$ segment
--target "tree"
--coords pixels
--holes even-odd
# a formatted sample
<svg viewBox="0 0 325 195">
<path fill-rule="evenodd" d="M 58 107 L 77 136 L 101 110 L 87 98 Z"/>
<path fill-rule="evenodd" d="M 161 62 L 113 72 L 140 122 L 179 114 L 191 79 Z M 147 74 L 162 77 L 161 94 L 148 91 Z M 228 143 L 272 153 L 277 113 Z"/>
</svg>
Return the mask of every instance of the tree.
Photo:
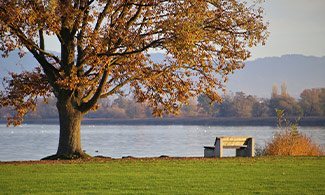
<svg viewBox="0 0 325 195">
<path fill-rule="evenodd" d="M 325 88 L 321 88 L 320 94 L 319 95 L 321 107 L 323 111 L 323 116 L 325 113 Z"/>
<path fill-rule="evenodd" d="M 217 0 L 191 0 L 187 1 L 171 0 L 53 0 L 49 1 L 41 0 L 0 1 L 0 48 L 4 56 L 8 56 L 9 52 L 17 48 L 21 49 L 25 48 L 30 51 L 41 66 L 34 71 L 17 74 L 10 74 L 12 78 L 6 80 L 7 86 L 1 96 L 1 107 L 12 106 L 16 109 L 17 115 L 8 122 L 16 125 L 21 123 L 25 113 L 34 110 L 37 103 L 35 97 L 42 96 L 44 100 L 52 94 L 56 97 L 60 123 L 60 134 L 57 156 L 68 155 L 83 156 L 80 138 L 80 126 L 82 118 L 86 113 L 97 108 L 96 104 L 99 99 L 108 97 L 126 90 L 131 90 L 138 101 L 148 103 L 153 109 L 153 114 L 157 116 L 177 112 L 182 102 L 187 103 L 190 98 L 198 94 L 205 93 L 213 101 L 221 101 L 217 89 L 224 89 L 223 82 L 227 82 L 227 75 L 245 66 L 243 62 L 250 56 L 249 48 L 265 41 L 268 35 L 267 26 L 263 21 L 263 9 L 256 6 L 247 6 L 239 1 Z M 45 36 L 56 36 L 61 46 L 61 56 L 57 56 L 46 49 L 46 41 Z M 148 52 L 150 48 L 166 51 L 166 59 L 161 63 L 155 63 L 150 60 Z"/>
<path fill-rule="evenodd" d="M 215 116 L 216 112 L 215 114 L 216 110 L 214 108 L 214 103 L 212 103 L 208 96 L 207 96 L 203 94 L 199 95 L 197 99 L 198 103 L 198 107 L 201 108 L 202 112 L 208 116 Z"/>
<path fill-rule="evenodd" d="M 282 110 L 285 110 L 287 116 L 299 116 L 302 114 L 302 110 L 300 106 L 296 100 L 292 97 L 287 94 L 286 96 L 278 95 L 277 97 L 273 98 L 270 99 L 270 102 L 269 106 L 271 113 L 272 116 L 277 116 L 276 109 Z"/>
<path fill-rule="evenodd" d="M 305 89 L 300 95 L 301 99 L 299 100 L 299 104 L 302 108 L 304 113 L 304 116 L 323 116 L 322 99 L 321 95 L 322 89 Z"/>
<path fill-rule="evenodd" d="M 252 117 L 252 112 L 253 106 L 256 101 L 256 97 L 250 95 L 248 96 L 244 95 L 246 94 L 242 92 L 237 92 L 234 98 L 233 104 L 235 111 L 237 117 L 244 118 L 248 118 Z"/>
<path fill-rule="evenodd" d="M 284 96 L 288 96 L 287 87 L 285 82 L 283 82 L 281 86 L 281 96 L 286 97 Z"/>
<path fill-rule="evenodd" d="M 226 94 L 222 96 L 222 103 L 215 103 L 214 105 L 214 109 L 217 110 L 217 116 L 224 117 L 232 117 L 236 116 L 236 110 L 234 104 L 234 95 L 232 94 Z"/>
<path fill-rule="evenodd" d="M 258 98 L 256 102 L 254 102 L 252 109 L 252 116 L 255 117 L 264 117 L 268 116 L 269 112 L 269 101 L 268 99 L 264 99 Z"/>
<path fill-rule="evenodd" d="M 194 99 L 190 100 L 188 104 L 186 104 L 182 105 L 180 115 L 179 113 L 179 117 L 193 117 L 198 116 L 199 112 L 198 114 L 198 108 L 197 103 Z"/>
<path fill-rule="evenodd" d="M 272 89 L 271 98 L 274 98 L 278 96 L 277 84 L 276 86 L 276 84 L 272 84 Z"/>
<path fill-rule="evenodd" d="M 296 100 L 296 99 L 290 96 L 287 91 L 287 87 L 285 82 L 283 82 L 281 86 L 281 93 L 279 96 L 277 93 L 277 89 L 276 85 L 272 85 L 272 91 L 271 98 L 269 102 L 269 111 L 271 112 L 270 115 L 273 116 L 277 116 L 277 114 L 276 110 L 285 110 L 287 116 L 300 116 L 302 113 L 302 109 Z"/>
</svg>

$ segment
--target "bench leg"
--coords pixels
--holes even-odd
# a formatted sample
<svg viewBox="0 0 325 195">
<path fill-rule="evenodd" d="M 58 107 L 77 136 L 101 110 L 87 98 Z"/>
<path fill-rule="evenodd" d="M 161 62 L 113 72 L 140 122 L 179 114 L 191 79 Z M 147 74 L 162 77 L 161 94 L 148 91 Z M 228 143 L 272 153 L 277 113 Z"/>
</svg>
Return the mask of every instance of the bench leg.
<svg viewBox="0 0 325 195">
<path fill-rule="evenodd" d="M 218 139 L 215 144 L 215 157 L 223 157 L 223 146 L 222 139 Z"/>
<path fill-rule="evenodd" d="M 254 138 L 250 138 L 248 139 L 247 150 L 247 156 L 252 157 L 256 156 L 255 155 L 255 150 L 254 146 L 255 148 L 255 143 Z"/>
<path fill-rule="evenodd" d="M 236 157 L 243 157 L 245 154 L 245 149 L 247 148 L 238 148 L 240 149 L 236 149 Z"/>
<path fill-rule="evenodd" d="M 236 156 L 247 157 L 251 157 L 255 156 L 254 142 L 254 138 L 249 138 L 247 141 L 247 148 L 244 148 L 236 149 Z"/>
<path fill-rule="evenodd" d="M 214 148 L 204 148 L 204 157 L 207 158 L 211 158 L 215 157 L 215 155 L 214 152 L 215 154 L 214 150 L 215 152 Z"/>
</svg>

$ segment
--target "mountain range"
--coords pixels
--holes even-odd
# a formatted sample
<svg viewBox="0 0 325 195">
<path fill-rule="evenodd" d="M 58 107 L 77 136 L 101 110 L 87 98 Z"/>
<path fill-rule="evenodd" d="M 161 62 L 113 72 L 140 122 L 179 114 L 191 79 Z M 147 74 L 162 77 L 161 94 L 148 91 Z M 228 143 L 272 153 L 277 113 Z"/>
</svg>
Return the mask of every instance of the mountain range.
<svg viewBox="0 0 325 195">
<path fill-rule="evenodd" d="M 226 86 L 227 92 L 242 92 L 260 97 L 269 98 L 271 94 L 272 84 L 276 84 L 279 90 L 282 83 L 285 82 L 287 86 L 287 90 L 290 95 L 298 99 L 300 94 L 304 89 L 319 88 L 325 87 L 325 56 L 321 57 L 298 55 L 292 54 L 290 55 L 284 55 L 280 57 L 267 57 L 245 62 L 246 64 L 245 68 L 238 70 L 232 75 L 229 76 L 229 80 Z M 20 72 L 23 70 L 31 70 L 38 64 L 31 54 L 27 53 L 21 60 L 18 56 L 18 51 L 15 51 L 10 54 L 8 58 L 0 58 L 0 78 L 8 76 L 8 72 Z M 160 53 L 151 53 L 151 58 L 155 61 L 162 61 L 164 58 L 164 54 Z"/>
</svg>

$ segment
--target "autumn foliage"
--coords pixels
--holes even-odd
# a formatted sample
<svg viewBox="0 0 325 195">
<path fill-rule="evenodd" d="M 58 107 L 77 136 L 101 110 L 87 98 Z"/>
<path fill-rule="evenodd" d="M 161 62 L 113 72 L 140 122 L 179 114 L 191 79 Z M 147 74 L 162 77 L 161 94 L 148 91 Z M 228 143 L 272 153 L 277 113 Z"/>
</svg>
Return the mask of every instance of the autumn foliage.
<svg viewBox="0 0 325 195">
<path fill-rule="evenodd" d="M 319 156 L 324 154 L 320 146 L 313 142 L 311 138 L 298 131 L 297 126 L 298 128 L 297 122 L 294 124 L 284 118 L 284 110 L 277 110 L 278 116 L 278 126 L 280 131 L 276 133 L 271 141 L 267 143 L 265 148 L 263 152 L 264 155 L 285 156 Z"/>
<path fill-rule="evenodd" d="M 8 91 L 5 96 L 1 91 L 0 96 L 1 106 L 5 107 L 10 106 L 14 107 L 16 111 L 16 116 L 10 117 L 8 119 L 8 124 L 12 123 L 15 126 L 21 124 L 24 115 L 29 111 L 35 111 L 37 103 L 37 97 L 43 97 L 43 102 L 47 103 L 48 98 L 51 94 L 51 90 L 49 84 L 45 75 L 41 73 L 41 68 L 37 67 L 35 71 L 29 72 L 24 72 L 19 74 L 13 73 L 9 73 L 12 79 L 4 78 L 3 82 L 6 84 Z"/>
<path fill-rule="evenodd" d="M 4 56 L 15 49 L 26 47 L 34 56 L 40 64 L 42 71 L 37 73 L 46 76 L 49 87 L 57 98 L 62 94 L 66 97 L 70 96 L 75 101 L 75 108 L 83 113 L 95 109 L 98 99 L 107 97 L 117 93 L 121 93 L 126 86 L 130 87 L 134 95 L 139 101 L 148 103 L 153 109 L 153 114 L 159 116 L 163 113 L 177 113 L 181 102 L 188 102 L 189 98 L 205 92 L 212 101 L 221 101 L 217 89 L 224 89 L 223 82 L 227 81 L 227 75 L 244 66 L 243 61 L 247 59 L 250 55 L 248 48 L 265 41 L 267 35 L 266 26 L 263 22 L 263 12 L 262 8 L 247 7 L 243 2 L 215 0 L 211 1 L 194 0 L 186 1 L 163 0 L 129 1 L 55 1 L 21 1 L 0 1 L 0 48 Z M 31 98 L 24 99 L 30 103 L 19 105 L 14 102 L 24 96 L 24 87 L 18 83 L 16 87 L 10 84 L 2 95 L 3 99 L 10 99 L 0 106 L 11 105 L 18 108 L 18 113 L 15 119 L 19 119 L 15 124 L 19 124 L 22 120 L 23 113 L 33 110 L 35 106 Z M 57 56 L 46 50 L 46 42 L 45 35 L 56 36 L 61 45 L 61 56 Z M 151 61 L 147 52 L 151 48 L 163 49 L 166 53 L 166 60 L 161 63 L 155 63 Z M 40 87 L 36 82 L 28 86 L 37 92 Z M 34 95 L 44 96 L 43 92 Z M 11 97 L 8 92 L 16 94 Z M 13 80 L 20 78 L 12 76 Z"/>
</svg>

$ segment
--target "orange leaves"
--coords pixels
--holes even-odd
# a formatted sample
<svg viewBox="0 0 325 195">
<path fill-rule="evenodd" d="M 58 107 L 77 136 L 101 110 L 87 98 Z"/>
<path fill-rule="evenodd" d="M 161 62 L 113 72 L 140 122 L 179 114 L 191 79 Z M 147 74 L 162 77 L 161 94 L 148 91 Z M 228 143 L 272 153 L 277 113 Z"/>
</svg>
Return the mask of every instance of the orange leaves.
<svg viewBox="0 0 325 195">
<path fill-rule="evenodd" d="M 278 127 L 280 131 L 275 134 L 272 140 L 266 143 L 265 150 L 265 155 L 286 156 L 320 156 L 324 154 L 321 147 L 314 142 L 313 142 L 311 138 L 298 131 L 298 123 L 293 124 L 288 120 L 284 118 L 284 110 L 276 110 L 278 115 Z"/>
<path fill-rule="evenodd" d="M 40 68 L 36 68 L 36 70 L 32 72 L 25 72 L 18 74 L 10 73 L 11 78 L 5 78 L 4 81 L 6 85 L 5 88 L 5 92 L 0 93 L 0 108 L 5 107 L 12 107 L 16 112 L 16 116 L 8 119 L 8 125 L 12 124 L 15 126 L 20 125 L 23 119 L 23 117 L 27 112 L 36 110 L 36 101 L 37 97 L 43 97 L 45 102 L 50 95 L 51 89 L 46 78 L 44 74 L 42 74 Z"/>
<path fill-rule="evenodd" d="M 79 86 L 82 81 L 82 78 L 77 76 L 77 72 L 76 70 L 72 70 L 70 74 L 66 76 L 64 72 L 60 72 L 60 74 L 63 79 L 59 79 L 55 82 L 60 86 L 61 89 L 73 91 L 74 90 Z"/>
<path fill-rule="evenodd" d="M 272 141 L 268 142 L 266 146 L 266 152 L 265 150 L 266 155 L 285 156 L 318 156 L 323 155 L 323 152 L 321 148 L 315 143 L 311 140 L 311 138 L 299 132 L 297 135 L 293 135 L 292 133 L 288 132 L 280 132 L 275 135 Z"/>
</svg>

